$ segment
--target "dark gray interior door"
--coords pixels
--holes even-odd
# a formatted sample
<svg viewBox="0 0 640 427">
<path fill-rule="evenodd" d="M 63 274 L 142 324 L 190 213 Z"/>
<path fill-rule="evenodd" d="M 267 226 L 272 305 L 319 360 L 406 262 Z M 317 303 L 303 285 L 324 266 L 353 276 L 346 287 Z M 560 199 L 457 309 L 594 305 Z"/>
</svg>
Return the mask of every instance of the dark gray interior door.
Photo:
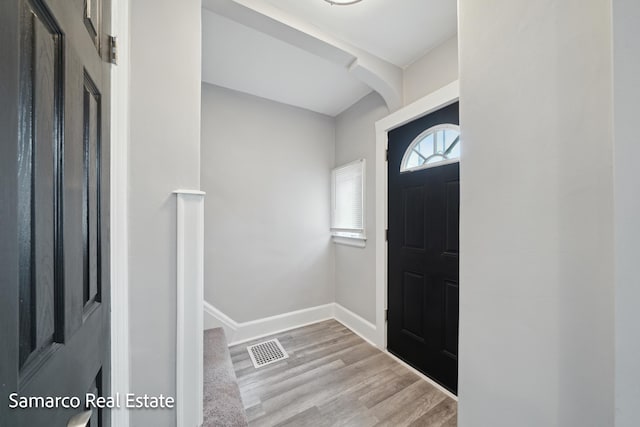
<svg viewBox="0 0 640 427">
<path fill-rule="evenodd" d="M 458 102 L 389 132 L 388 192 L 388 220 L 389 228 L 388 251 L 388 350 L 421 371 L 453 392 L 457 392 L 459 244 L 459 166 L 457 162 L 401 173 L 401 164 L 405 153 L 415 139 L 432 127 L 448 124 L 459 125 Z M 443 158 L 437 154 L 432 158 Z M 437 140 L 432 144 L 439 145 Z"/>
<path fill-rule="evenodd" d="M 110 316 L 109 284 L 109 158 L 110 65 L 106 61 L 109 46 L 106 32 L 110 26 L 110 0 L 1 0 L 0 5 L 0 219 L 0 426 L 66 426 L 69 418 L 84 410 L 85 393 L 109 394 L 110 384 L 109 336 Z M 9 408 L 18 398 L 31 396 L 80 397 L 81 405 L 77 408 L 35 409 Z M 108 410 L 94 410 L 89 426 L 109 426 Z"/>
</svg>

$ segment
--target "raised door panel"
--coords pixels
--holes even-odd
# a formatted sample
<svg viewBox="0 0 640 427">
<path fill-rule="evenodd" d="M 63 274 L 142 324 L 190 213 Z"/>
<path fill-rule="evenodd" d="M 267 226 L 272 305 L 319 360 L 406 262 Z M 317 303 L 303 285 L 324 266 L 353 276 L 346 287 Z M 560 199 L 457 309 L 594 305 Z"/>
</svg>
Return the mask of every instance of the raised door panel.
<svg viewBox="0 0 640 427">
<path fill-rule="evenodd" d="M 425 210 L 425 192 L 423 186 L 417 186 L 403 189 L 403 195 L 402 199 L 403 207 L 403 247 L 410 249 L 424 250 L 425 246 L 425 224 L 424 220 Z"/>
<path fill-rule="evenodd" d="M 101 249 L 100 204 L 101 146 L 100 142 L 101 138 L 101 95 L 89 75 L 85 73 L 83 95 L 83 136 L 84 148 L 83 220 L 84 262 L 83 307 L 86 316 L 101 300 Z"/>
<path fill-rule="evenodd" d="M 48 12 L 36 3 L 23 2 L 21 6 L 22 21 L 20 61 L 21 73 L 20 95 L 21 101 L 19 124 L 18 187 L 19 279 L 19 353 L 20 381 L 24 382 L 35 372 L 38 362 L 50 352 L 54 343 L 62 340 L 63 307 L 60 303 L 62 293 L 61 266 L 63 246 L 60 238 L 61 210 L 60 192 L 62 181 L 61 157 L 63 116 L 62 112 L 63 78 L 61 32 Z"/>
<path fill-rule="evenodd" d="M 460 189 L 459 180 L 454 180 L 445 183 L 445 204 L 446 208 L 445 215 L 445 223 L 444 254 L 451 256 L 458 256 L 459 250 L 459 217 L 460 195 Z"/>
<path fill-rule="evenodd" d="M 101 23 L 102 4 L 101 0 L 84 0 L 84 24 L 89 35 L 98 50 L 100 49 L 100 45 Z"/>
<path fill-rule="evenodd" d="M 412 339 L 424 342 L 424 319 L 425 305 L 424 307 L 425 296 L 424 292 L 425 288 L 425 278 L 423 274 L 412 272 L 404 272 L 402 283 L 402 296 L 403 300 L 402 315 L 402 331 Z"/>
<path fill-rule="evenodd" d="M 443 318 L 444 329 L 442 350 L 447 357 L 457 360 L 458 350 L 458 335 L 459 313 L 459 287 L 457 282 L 446 280 L 444 282 Z"/>
</svg>

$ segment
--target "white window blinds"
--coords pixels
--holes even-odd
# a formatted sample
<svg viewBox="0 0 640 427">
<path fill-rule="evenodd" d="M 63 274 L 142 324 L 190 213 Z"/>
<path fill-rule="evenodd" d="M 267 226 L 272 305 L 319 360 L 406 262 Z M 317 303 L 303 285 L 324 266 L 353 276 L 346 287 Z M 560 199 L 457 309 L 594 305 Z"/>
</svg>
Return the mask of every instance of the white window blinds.
<svg viewBox="0 0 640 427">
<path fill-rule="evenodd" d="M 347 237 L 364 238 L 364 190 L 365 168 L 365 160 L 363 159 L 342 166 L 337 168 L 332 171 L 332 213 L 331 230 L 334 235 Z"/>
</svg>

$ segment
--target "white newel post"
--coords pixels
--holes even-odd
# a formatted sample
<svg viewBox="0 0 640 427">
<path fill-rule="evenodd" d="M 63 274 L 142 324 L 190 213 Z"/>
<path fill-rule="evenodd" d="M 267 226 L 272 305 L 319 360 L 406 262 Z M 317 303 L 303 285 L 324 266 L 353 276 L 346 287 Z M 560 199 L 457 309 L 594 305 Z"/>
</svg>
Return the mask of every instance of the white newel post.
<svg viewBox="0 0 640 427">
<path fill-rule="evenodd" d="M 177 427 L 197 427 L 203 424 L 203 268 L 204 242 L 204 192 L 191 190 L 176 190 L 177 203 L 177 326 L 176 401 Z"/>
</svg>

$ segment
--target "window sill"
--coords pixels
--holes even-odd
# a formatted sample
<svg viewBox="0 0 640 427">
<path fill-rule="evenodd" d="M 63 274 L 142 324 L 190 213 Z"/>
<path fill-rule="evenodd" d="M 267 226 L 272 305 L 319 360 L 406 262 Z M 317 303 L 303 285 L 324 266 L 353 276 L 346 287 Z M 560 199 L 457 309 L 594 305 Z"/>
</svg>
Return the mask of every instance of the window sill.
<svg viewBox="0 0 640 427">
<path fill-rule="evenodd" d="M 362 248 L 366 248 L 366 237 L 349 237 L 334 235 L 332 239 L 333 243 L 348 246 Z"/>
</svg>

